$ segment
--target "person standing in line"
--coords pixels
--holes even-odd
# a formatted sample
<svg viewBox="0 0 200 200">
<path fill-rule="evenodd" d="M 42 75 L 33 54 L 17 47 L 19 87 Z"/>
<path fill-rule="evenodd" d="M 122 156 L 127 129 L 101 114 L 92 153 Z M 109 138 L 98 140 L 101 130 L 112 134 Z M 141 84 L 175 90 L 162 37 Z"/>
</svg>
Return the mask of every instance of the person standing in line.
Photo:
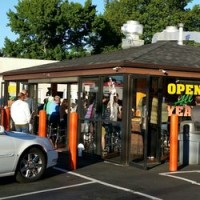
<svg viewBox="0 0 200 200">
<path fill-rule="evenodd" d="M 59 111 L 60 113 L 60 122 L 61 128 L 67 128 L 67 124 L 68 112 L 68 108 L 69 104 L 68 106 L 68 101 L 67 99 L 63 99 L 61 104 L 60 107 Z"/>
<path fill-rule="evenodd" d="M 50 112 L 51 114 L 51 109 L 50 108 L 52 103 L 54 99 L 54 97 L 52 96 L 50 96 L 47 98 L 47 100 L 48 98 L 47 103 L 44 107 L 44 109 L 46 110 L 47 116 L 48 121 L 49 120 Z"/>
<path fill-rule="evenodd" d="M 5 108 L 8 107 L 8 108 L 12 108 L 11 107 L 15 100 L 16 100 L 14 96 L 10 96 L 8 102 L 8 106 L 3 107 Z M 10 129 L 11 131 L 15 131 L 15 128 L 14 123 L 11 117 L 10 122 Z"/>
<path fill-rule="evenodd" d="M 30 113 L 33 113 L 35 111 L 34 106 L 34 102 L 32 98 L 30 97 L 29 96 L 28 90 L 22 90 L 22 92 L 25 96 L 25 97 L 24 101 L 27 102 L 30 110 Z"/>
<path fill-rule="evenodd" d="M 29 125 L 31 117 L 30 109 L 29 108 L 28 103 L 23 100 L 25 100 L 25 96 L 24 93 L 20 92 L 18 95 L 18 100 L 15 101 L 11 106 L 11 117 L 13 121 L 15 126 L 15 130 L 18 132 L 22 132 L 29 133 Z"/>
<path fill-rule="evenodd" d="M 59 126 L 60 120 L 60 111 L 59 113 L 60 107 L 60 97 L 56 95 L 53 100 L 53 101 L 48 102 L 47 107 L 48 105 L 48 116 L 49 124 L 52 124 L 57 126 L 58 124 Z"/>
<path fill-rule="evenodd" d="M 154 92 L 151 98 L 151 109 L 150 120 L 148 136 L 148 157 L 149 159 L 154 160 L 156 157 L 156 152 L 157 136 L 158 119 L 157 111 L 158 109 L 158 99 Z"/>
</svg>

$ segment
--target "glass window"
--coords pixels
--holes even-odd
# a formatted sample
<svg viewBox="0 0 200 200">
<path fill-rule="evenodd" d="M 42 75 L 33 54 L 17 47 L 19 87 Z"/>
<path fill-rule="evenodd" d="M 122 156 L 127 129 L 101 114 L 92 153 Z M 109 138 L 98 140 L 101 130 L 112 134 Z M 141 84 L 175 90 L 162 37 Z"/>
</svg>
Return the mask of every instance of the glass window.
<svg viewBox="0 0 200 200">
<path fill-rule="evenodd" d="M 106 77 L 103 81 L 103 88 L 102 109 L 102 142 L 101 140 L 102 150 L 103 156 L 109 158 L 115 158 L 120 156 L 121 152 L 122 127 L 122 117 L 123 95 L 123 76 L 109 76 L 111 77 Z"/>
<path fill-rule="evenodd" d="M 97 106 L 98 86 L 98 80 L 88 79 L 82 81 L 81 102 L 81 142 L 83 143 L 85 152 L 95 154 L 97 153 L 97 123 L 96 119 L 98 118 L 97 110 Z"/>
</svg>

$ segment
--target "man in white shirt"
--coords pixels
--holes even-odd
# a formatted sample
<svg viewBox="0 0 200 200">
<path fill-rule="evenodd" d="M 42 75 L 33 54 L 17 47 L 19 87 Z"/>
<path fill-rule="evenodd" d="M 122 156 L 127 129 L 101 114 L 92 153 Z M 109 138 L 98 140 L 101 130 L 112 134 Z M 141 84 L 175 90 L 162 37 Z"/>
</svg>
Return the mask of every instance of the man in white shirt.
<svg viewBox="0 0 200 200">
<path fill-rule="evenodd" d="M 29 131 L 29 125 L 31 117 L 30 110 L 27 102 L 24 101 L 25 97 L 25 95 L 24 94 L 20 92 L 18 95 L 18 100 L 17 100 L 12 104 L 11 109 L 11 118 L 13 119 L 15 126 L 16 131 L 20 132 L 24 132 L 28 133 Z"/>
</svg>

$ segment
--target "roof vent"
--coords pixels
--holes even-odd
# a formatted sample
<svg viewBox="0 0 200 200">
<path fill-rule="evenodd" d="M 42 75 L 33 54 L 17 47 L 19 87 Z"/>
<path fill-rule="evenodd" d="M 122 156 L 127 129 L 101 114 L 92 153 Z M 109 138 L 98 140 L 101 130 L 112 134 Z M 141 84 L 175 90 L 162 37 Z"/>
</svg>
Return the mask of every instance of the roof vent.
<svg viewBox="0 0 200 200">
<path fill-rule="evenodd" d="M 167 26 L 165 30 L 161 32 L 156 33 L 154 34 L 152 39 L 152 43 L 155 43 L 159 41 L 169 41 L 171 40 L 178 41 L 179 46 L 180 45 L 183 45 L 183 41 L 194 41 L 198 43 L 200 43 L 200 32 L 197 32 L 183 31 L 183 26 L 185 26 L 181 23 L 177 26 L 179 26 L 179 28 L 178 30 L 176 26 Z"/>
<path fill-rule="evenodd" d="M 183 23 L 180 23 L 179 26 L 179 32 L 178 45 L 183 45 L 183 25 L 184 27 Z"/>
<path fill-rule="evenodd" d="M 176 26 L 167 26 L 165 30 L 164 31 L 169 33 L 176 32 L 178 31 Z"/>
<path fill-rule="evenodd" d="M 139 37 L 143 32 L 143 25 L 142 25 L 137 21 L 130 20 L 125 24 L 123 24 L 123 26 L 121 28 L 122 33 L 124 34 L 126 38 L 124 39 L 122 39 L 122 48 L 125 49 L 132 47 L 140 46 L 144 45 L 144 40 L 140 40 Z"/>
</svg>

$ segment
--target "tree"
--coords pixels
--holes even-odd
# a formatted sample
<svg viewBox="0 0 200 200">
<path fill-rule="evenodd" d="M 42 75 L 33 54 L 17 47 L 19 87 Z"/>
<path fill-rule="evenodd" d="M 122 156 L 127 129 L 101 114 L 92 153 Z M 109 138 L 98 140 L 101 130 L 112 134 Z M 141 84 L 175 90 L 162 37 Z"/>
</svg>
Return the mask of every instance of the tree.
<svg viewBox="0 0 200 200">
<path fill-rule="evenodd" d="M 66 38 L 65 36 L 67 46 L 66 47 L 76 52 L 83 51 L 86 49 L 88 44 L 90 40 L 90 35 L 92 31 L 92 24 L 95 19 L 96 15 L 96 6 L 92 5 L 91 0 L 87 0 L 89 1 L 86 1 L 84 7 L 77 3 L 71 3 L 71 9 L 69 13 L 69 8 L 65 7 L 63 9 L 64 17 L 65 15 L 64 20 L 68 21 L 69 23 L 69 27 L 66 31 Z M 65 6 L 69 6 L 66 3 Z"/>
<path fill-rule="evenodd" d="M 0 49 L 0 57 L 4 56 L 3 55 L 3 51 L 4 50 Z"/>
<path fill-rule="evenodd" d="M 91 0 L 87 0 L 84 6 L 78 3 L 70 3 L 66 0 L 21 0 L 16 7 L 16 12 L 9 10 L 8 15 L 10 21 L 9 25 L 14 33 L 18 34 L 20 36 L 13 42 L 6 38 L 5 43 L 4 53 L 8 56 L 31 58 L 48 59 L 53 59 L 60 60 L 72 56 L 81 56 L 87 54 L 87 45 L 90 44 L 90 37 L 92 30 L 92 24 L 96 16 L 96 7 L 92 5 Z"/>
<path fill-rule="evenodd" d="M 96 54 L 100 53 L 114 50 L 119 48 L 118 45 L 118 40 L 119 42 L 120 38 L 118 38 L 115 32 L 112 28 L 109 22 L 107 20 L 106 21 L 102 15 L 97 16 L 92 24 L 92 32 L 90 38 L 90 45 L 92 48 L 92 54 Z"/>
<path fill-rule="evenodd" d="M 145 43 L 151 43 L 152 36 L 157 32 L 164 30 L 166 26 L 172 25 L 176 25 L 181 22 L 184 24 L 187 17 L 190 12 L 185 8 L 191 0 L 171 0 L 167 1 L 159 0 L 119 0 L 121 1 L 115 0 L 107 1 L 106 4 L 104 16 L 107 21 L 112 27 L 118 39 L 115 45 L 119 45 L 123 36 L 121 32 L 121 26 L 129 20 L 139 21 L 144 27 L 143 39 L 145 40 Z"/>
<path fill-rule="evenodd" d="M 152 36 L 157 32 L 163 31 L 168 25 L 176 25 L 181 22 L 185 24 L 184 29 L 193 31 L 198 30 L 200 17 L 199 6 L 194 7 L 192 10 L 186 9 L 186 5 L 193 0 L 167 0 L 169 1 L 157 0 L 104 0 L 105 6 L 105 13 L 97 15 L 96 6 L 92 4 L 92 0 L 86 0 L 84 5 L 63 0 L 20 0 L 16 8 L 16 12 L 9 10 L 8 15 L 10 21 L 9 25 L 11 30 L 19 36 L 14 42 L 6 38 L 5 41 L 5 47 L 2 52 L 5 56 L 45 59 L 57 59 L 55 60 L 70 59 L 76 57 L 84 56 L 88 54 L 95 54 L 107 51 L 112 51 L 120 48 L 121 41 L 123 36 L 121 32 L 121 27 L 129 20 L 139 21 L 144 27 L 144 32 L 142 36 L 146 43 L 151 43 Z"/>
<path fill-rule="evenodd" d="M 184 29 L 188 31 L 196 31 L 200 32 L 200 5 L 195 5 L 192 9 L 187 11 L 188 13 L 185 18 L 184 23 Z"/>
<path fill-rule="evenodd" d="M 64 24 L 60 22 L 62 22 L 63 17 L 61 11 L 61 0 L 24 0 L 19 2 L 16 8 L 16 13 L 10 10 L 8 14 L 10 21 L 9 25 L 10 25 L 12 31 L 19 35 L 19 38 L 13 42 L 6 38 L 4 52 L 9 55 L 20 57 L 32 58 L 49 59 L 56 59 L 56 55 L 55 57 L 54 54 L 55 49 L 59 49 L 62 53 L 62 46 L 58 46 L 61 44 L 65 30 Z"/>
</svg>

